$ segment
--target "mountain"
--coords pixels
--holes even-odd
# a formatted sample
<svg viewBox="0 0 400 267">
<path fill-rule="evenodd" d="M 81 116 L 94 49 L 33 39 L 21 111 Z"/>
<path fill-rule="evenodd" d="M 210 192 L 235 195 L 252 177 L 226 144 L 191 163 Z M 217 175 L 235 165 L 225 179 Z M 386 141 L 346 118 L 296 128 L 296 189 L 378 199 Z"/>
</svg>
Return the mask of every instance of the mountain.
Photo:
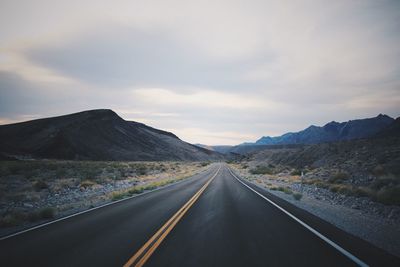
<svg viewBox="0 0 400 267">
<path fill-rule="evenodd" d="M 195 144 L 195 145 L 209 150 L 218 152 L 224 154 L 229 152 L 233 146 L 227 145 L 220 145 L 212 146 L 201 144 Z"/>
<path fill-rule="evenodd" d="M 56 117 L 35 120 L 19 123 L 0 126 L 0 158 L 7 158 L 11 157 L 22 158 L 69 159 L 80 160 L 139 160 L 205 160 L 218 159 L 223 157 L 218 153 L 192 145 L 181 140 L 174 134 L 147 126 L 141 123 L 130 121 L 126 121 L 117 115 L 114 111 L 105 109 L 87 111 Z"/>
<path fill-rule="evenodd" d="M 398 117 L 394 122 L 389 125 L 377 134 L 375 137 L 379 138 L 380 137 L 400 137 L 400 117 Z"/>
<path fill-rule="evenodd" d="M 379 114 L 377 117 L 364 119 L 352 120 L 340 123 L 333 121 L 321 127 L 315 126 L 313 125 L 299 132 L 287 133 L 281 136 L 273 137 L 266 136 L 256 141 L 255 145 L 268 145 L 301 144 L 313 144 L 318 143 L 339 141 L 356 139 L 372 137 L 387 127 L 394 122 L 394 119 L 386 115 Z"/>
</svg>

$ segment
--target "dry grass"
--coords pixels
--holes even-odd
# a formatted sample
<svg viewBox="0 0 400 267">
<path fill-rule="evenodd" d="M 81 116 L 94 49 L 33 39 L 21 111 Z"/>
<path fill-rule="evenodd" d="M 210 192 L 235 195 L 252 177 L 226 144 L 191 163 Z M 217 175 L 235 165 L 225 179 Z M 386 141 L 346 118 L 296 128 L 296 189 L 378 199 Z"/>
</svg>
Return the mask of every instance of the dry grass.
<svg viewBox="0 0 400 267">
<path fill-rule="evenodd" d="M 80 187 L 87 188 L 97 185 L 98 184 L 94 181 L 88 180 L 84 180 L 80 183 Z"/>
<path fill-rule="evenodd" d="M 267 174 L 272 175 L 274 173 L 272 168 L 268 166 L 258 166 L 250 170 L 250 173 L 253 174 L 263 174 L 261 175 Z"/>
<path fill-rule="evenodd" d="M 0 219 L 0 227 L 10 227 L 19 225 L 27 221 L 32 222 L 51 219 L 55 217 L 56 213 L 55 209 L 50 207 L 46 207 L 36 211 L 28 212 L 13 212 L 9 213 Z"/>
<path fill-rule="evenodd" d="M 122 199 L 126 197 L 130 197 L 130 196 L 142 193 L 146 191 L 154 190 L 154 189 L 170 184 L 174 183 L 192 176 L 192 174 L 188 174 L 190 175 L 181 176 L 176 178 L 171 179 L 167 179 L 151 182 L 143 185 L 135 186 L 122 190 L 115 192 L 114 191 L 111 195 L 111 199 L 114 201 Z"/>
</svg>

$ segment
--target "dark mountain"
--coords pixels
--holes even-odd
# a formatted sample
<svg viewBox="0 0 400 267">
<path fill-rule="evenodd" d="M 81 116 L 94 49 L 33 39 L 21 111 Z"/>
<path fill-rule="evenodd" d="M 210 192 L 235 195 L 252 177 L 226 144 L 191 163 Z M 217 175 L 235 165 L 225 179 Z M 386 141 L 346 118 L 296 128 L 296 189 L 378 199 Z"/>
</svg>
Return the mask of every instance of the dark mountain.
<svg viewBox="0 0 400 267">
<path fill-rule="evenodd" d="M 111 110 L 102 109 L 81 112 L 57 117 L 34 120 L 25 122 L 0 126 L 0 154 L 3 158 L 12 156 L 18 158 L 74 159 L 79 160 L 205 160 L 221 158 L 221 154 L 192 145 L 181 140 L 172 133 L 156 129 L 137 122 L 124 120 Z"/>
<path fill-rule="evenodd" d="M 395 120 L 389 125 L 377 134 L 376 137 L 400 137 L 400 117 L 399 117 Z"/>
<path fill-rule="evenodd" d="M 352 120 L 340 123 L 333 121 L 321 127 L 315 126 L 313 125 L 301 131 L 292 133 L 287 133 L 281 136 L 273 137 L 266 136 L 256 141 L 255 145 L 300 144 L 313 144 L 318 143 L 339 141 L 356 139 L 372 137 L 387 127 L 394 122 L 394 119 L 386 115 L 379 114 L 377 117 L 364 119 Z"/>
</svg>

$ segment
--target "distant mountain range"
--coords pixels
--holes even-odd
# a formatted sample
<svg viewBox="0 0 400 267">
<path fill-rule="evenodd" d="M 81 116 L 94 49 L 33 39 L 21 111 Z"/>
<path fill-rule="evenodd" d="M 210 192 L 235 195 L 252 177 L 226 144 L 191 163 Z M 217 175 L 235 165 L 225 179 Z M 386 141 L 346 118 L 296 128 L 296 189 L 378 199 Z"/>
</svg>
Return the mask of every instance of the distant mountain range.
<svg viewBox="0 0 400 267">
<path fill-rule="evenodd" d="M 384 136 L 399 136 L 400 132 L 399 131 L 399 118 L 394 119 L 386 115 L 381 114 L 376 117 L 372 118 L 352 120 L 340 123 L 333 121 L 328 123 L 321 127 L 312 125 L 302 131 L 296 132 L 291 132 L 275 137 L 265 136 L 261 138 L 254 143 L 245 143 L 235 146 L 212 146 L 209 148 L 221 153 L 237 153 L 242 154 L 259 150 L 278 145 L 283 146 L 287 146 L 323 143 L 366 138 Z"/>
<path fill-rule="evenodd" d="M 379 114 L 377 117 L 364 119 L 352 120 L 340 123 L 333 121 L 321 127 L 312 125 L 309 127 L 301 131 L 292 133 L 287 133 L 283 135 L 275 137 L 265 136 L 257 140 L 255 144 L 260 145 L 296 144 L 311 144 L 347 140 L 357 139 L 371 137 L 384 129 L 394 122 L 394 119 L 386 115 Z"/>
<path fill-rule="evenodd" d="M 201 144 L 195 144 L 196 146 L 209 150 L 224 154 L 229 152 L 233 146 L 227 145 L 212 146 Z"/>
<path fill-rule="evenodd" d="M 142 160 L 206 160 L 223 158 L 220 154 L 185 142 L 172 133 L 156 129 L 134 121 L 126 121 L 111 110 L 102 109 L 81 112 L 57 117 L 34 120 L 20 123 L 5 125 L 0 125 L 0 159 L 23 158 L 65 159 L 78 160 L 127 160 L 131 161 Z"/>
</svg>

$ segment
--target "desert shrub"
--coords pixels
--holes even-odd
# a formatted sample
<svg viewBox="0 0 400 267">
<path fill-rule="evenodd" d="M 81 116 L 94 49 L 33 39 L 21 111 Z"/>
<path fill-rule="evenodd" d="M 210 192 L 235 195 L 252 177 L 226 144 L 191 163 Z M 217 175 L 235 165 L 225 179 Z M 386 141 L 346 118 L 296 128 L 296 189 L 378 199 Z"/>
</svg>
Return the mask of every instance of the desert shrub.
<svg viewBox="0 0 400 267">
<path fill-rule="evenodd" d="M 377 201 L 387 205 L 400 205 L 400 185 L 396 185 L 398 186 L 390 187 L 386 187 L 382 188 L 378 191 L 376 195 L 376 199 Z"/>
<path fill-rule="evenodd" d="M 141 164 L 137 166 L 136 169 L 136 173 L 140 175 L 146 175 L 148 171 L 146 166 L 143 164 Z"/>
<path fill-rule="evenodd" d="M 300 200 L 301 199 L 303 195 L 300 193 L 295 193 L 294 192 L 293 197 L 295 200 Z"/>
<path fill-rule="evenodd" d="M 315 182 L 313 184 L 318 187 L 322 188 L 327 189 L 330 187 L 329 184 L 326 183 L 326 182 L 319 180 L 315 180 Z"/>
<path fill-rule="evenodd" d="M 400 184 L 400 179 L 397 177 L 391 175 L 387 175 L 379 178 L 373 181 L 370 187 L 375 190 L 378 190 L 384 187 L 388 187 L 393 186 Z"/>
<path fill-rule="evenodd" d="M 19 173 L 20 171 L 25 169 L 24 166 L 23 162 L 14 161 L 10 161 L 9 163 L 8 161 L 7 168 L 8 174 L 14 175 Z"/>
<path fill-rule="evenodd" d="M 101 170 L 97 168 L 96 168 L 90 164 L 86 164 L 82 170 L 81 171 L 81 178 L 83 178 L 85 180 L 92 180 L 96 179 L 99 174 Z"/>
<path fill-rule="evenodd" d="M 284 187 L 283 192 L 286 194 L 293 194 L 293 192 L 290 188 Z"/>
<path fill-rule="evenodd" d="M 136 186 L 128 190 L 128 193 L 132 195 L 133 194 L 139 194 L 143 192 L 144 190 L 145 189 L 141 186 L 137 186 L 136 188 Z"/>
<path fill-rule="evenodd" d="M 114 201 L 119 200 L 125 197 L 126 195 L 126 193 L 124 192 L 113 192 L 111 196 L 112 200 Z"/>
<path fill-rule="evenodd" d="M 210 164 L 209 162 L 203 162 L 202 161 L 201 166 L 204 167 Z"/>
<path fill-rule="evenodd" d="M 84 180 L 80 183 L 80 187 L 82 187 L 86 188 L 91 187 L 97 184 L 96 183 L 96 182 L 89 180 Z"/>
<path fill-rule="evenodd" d="M 21 221 L 18 217 L 13 214 L 8 214 L 4 216 L 4 217 L 0 219 L 0 227 L 10 227 L 18 225 L 22 222 Z"/>
<path fill-rule="evenodd" d="M 386 172 L 382 165 L 377 165 L 377 166 L 373 168 L 371 172 L 376 176 L 382 176 L 386 174 Z"/>
<path fill-rule="evenodd" d="M 268 189 L 275 191 L 279 191 L 283 192 L 287 194 L 293 194 L 293 192 L 290 188 L 281 186 L 276 187 L 274 186 L 272 187 L 271 187 Z"/>
<path fill-rule="evenodd" d="M 33 186 L 36 191 L 40 191 L 41 190 L 46 189 L 48 188 L 48 184 L 44 181 L 43 180 L 39 180 L 35 182 L 34 182 Z"/>
<path fill-rule="evenodd" d="M 328 182 L 331 183 L 341 183 L 349 178 L 349 177 L 348 173 L 344 172 L 338 172 L 328 179 Z"/>
<path fill-rule="evenodd" d="M 32 213 L 28 213 L 27 216 L 26 215 L 28 221 L 33 222 L 40 220 L 40 216 L 38 212 L 30 212 Z"/>
<path fill-rule="evenodd" d="M 371 198 L 375 200 L 376 198 L 376 192 L 370 188 L 366 187 L 355 187 L 354 189 L 353 187 L 352 193 L 354 196 L 361 197 L 367 197 Z"/>
<path fill-rule="evenodd" d="M 352 187 L 348 185 L 338 184 L 333 184 L 335 185 L 331 185 L 328 187 L 330 191 L 331 191 L 335 193 L 343 194 L 348 195 L 353 195 L 353 189 Z"/>
<path fill-rule="evenodd" d="M 163 164 L 160 164 L 158 167 L 161 172 L 166 172 L 168 168 L 166 168 L 168 167 Z"/>
<path fill-rule="evenodd" d="M 55 209 L 50 207 L 48 207 L 41 209 L 39 212 L 39 214 L 40 218 L 45 219 L 49 219 L 54 218 L 55 214 Z"/>
<path fill-rule="evenodd" d="M 269 175 L 273 174 L 273 172 L 269 167 L 265 166 L 257 166 L 257 167 L 250 170 L 250 173 L 253 174 L 269 174 Z"/>
<path fill-rule="evenodd" d="M 120 172 L 119 178 L 123 178 L 121 179 L 129 177 L 131 173 L 131 169 L 123 167 L 119 169 L 119 174 Z"/>
<path fill-rule="evenodd" d="M 296 169 L 292 171 L 291 174 L 292 175 L 300 176 L 302 172 L 302 170 L 298 169 Z"/>
<path fill-rule="evenodd" d="M 57 168 L 56 173 L 57 178 L 64 178 L 67 174 L 67 168 L 66 170 L 65 166 L 59 166 L 61 167 Z"/>
</svg>

